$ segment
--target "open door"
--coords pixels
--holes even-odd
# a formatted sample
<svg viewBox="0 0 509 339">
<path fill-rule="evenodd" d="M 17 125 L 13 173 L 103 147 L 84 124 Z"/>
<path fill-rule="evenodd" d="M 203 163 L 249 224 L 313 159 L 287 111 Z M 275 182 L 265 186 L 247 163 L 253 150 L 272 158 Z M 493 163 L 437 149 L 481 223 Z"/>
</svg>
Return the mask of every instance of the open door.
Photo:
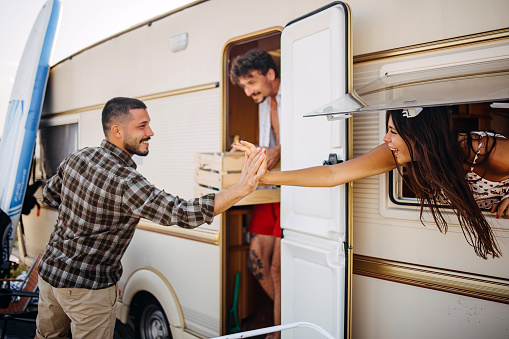
<svg viewBox="0 0 509 339">
<path fill-rule="evenodd" d="M 347 160 L 349 155 L 348 137 L 349 121 L 345 119 L 330 121 L 325 117 L 302 117 L 307 113 L 350 91 L 351 83 L 350 13 L 348 6 L 341 2 L 335 2 L 291 22 L 284 28 L 281 39 L 282 116 L 281 120 L 282 170 L 288 170 L 321 165 L 329 158 L 329 154 L 336 154 L 339 161 Z M 348 185 L 330 188 L 308 188 L 283 186 L 281 192 L 281 226 L 283 230 L 283 238 L 281 244 L 282 304 L 282 324 L 304 321 L 319 325 L 336 338 L 349 338 L 349 282 L 351 275 L 351 254 L 349 236 Z M 300 330 L 282 331 L 282 338 L 322 338 L 315 331 Z"/>
</svg>

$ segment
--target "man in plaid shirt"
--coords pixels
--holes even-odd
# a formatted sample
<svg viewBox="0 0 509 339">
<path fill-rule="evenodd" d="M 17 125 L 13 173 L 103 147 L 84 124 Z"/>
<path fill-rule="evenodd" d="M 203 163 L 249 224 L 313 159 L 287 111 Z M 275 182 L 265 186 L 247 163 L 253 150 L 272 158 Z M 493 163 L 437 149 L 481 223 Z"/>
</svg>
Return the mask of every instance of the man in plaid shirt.
<svg viewBox="0 0 509 339">
<path fill-rule="evenodd" d="M 66 338 L 70 327 L 75 338 L 113 338 L 117 297 L 117 283 L 122 273 L 121 259 L 141 217 L 162 225 L 176 225 L 190 229 L 212 221 L 214 216 L 223 212 L 254 190 L 264 170 L 259 168 L 266 155 L 261 150 L 248 157 L 239 182 L 227 190 L 186 201 L 163 191 L 150 184 L 136 169 L 136 163 L 131 159 L 134 154 L 144 156 L 148 154 L 149 140 L 154 134 L 150 126 L 150 120 L 145 104 L 137 99 L 127 98 L 114 98 L 106 103 L 102 113 L 102 124 L 106 138 L 99 147 L 82 149 L 70 155 L 61 163 L 55 176 L 50 179 L 43 190 L 44 203 L 59 210 L 57 221 L 39 266 L 40 288 L 39 311 L 37 321 L 37 335 L 38 339 L 53 338 Z"/>
</svg>

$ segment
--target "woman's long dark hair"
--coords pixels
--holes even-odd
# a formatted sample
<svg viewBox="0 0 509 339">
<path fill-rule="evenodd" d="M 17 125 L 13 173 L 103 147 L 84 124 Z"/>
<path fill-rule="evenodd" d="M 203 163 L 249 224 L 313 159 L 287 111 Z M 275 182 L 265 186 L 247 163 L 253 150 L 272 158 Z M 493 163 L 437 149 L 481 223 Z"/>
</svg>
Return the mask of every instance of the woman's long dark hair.
<svg viewBox="0 0 509 339">
<path fill-rule="evenodd" d="M 440 210 L 440 205 L 449 204 L 457 216 L 464 235 L 468 243 L 473 246 L 476 254 L 485 259 L 490 255 L 498 258 L 501 254 L 491 228 L 478 206 L 465 176 L 464 165 L 467 161 L 469 155 L 458 141 L 458 136 L 452 126 L 451 116 L 444 107 L 425 108 L 418 116 L 411 118 L 404 117 L 401 110 L 388 111 L 386 116 L 387 122 L 391 116 L 397 132 L 405 142 L 410 152 L 411 162 L 406 165 L 410 187 L 420 200 L 421 211 L 419 216 L 423 223 L 423 212 L 425 205 L 429 208 L 439 230 L 444 233 L 447 231 L 447 223 Z"/>
</svg>

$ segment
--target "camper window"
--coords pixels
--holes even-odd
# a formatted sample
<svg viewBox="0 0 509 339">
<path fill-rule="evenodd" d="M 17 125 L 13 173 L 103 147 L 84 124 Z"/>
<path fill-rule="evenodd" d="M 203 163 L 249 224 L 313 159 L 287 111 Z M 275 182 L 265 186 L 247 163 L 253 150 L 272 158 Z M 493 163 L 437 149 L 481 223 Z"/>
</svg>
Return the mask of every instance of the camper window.
<svg viewBox="0 0 509 339">
<path fill-rule="evenodd" d="M 39 131 L 40 149 L 39 167 L 40 173 L 40 179 L 49 179 L 55 174 L 60 163 L 64 160 L 66 156 L 78 149 L 78 123 L 73 123 L 69 124 L 59 125 L 53 126 L 41 127 Z"/>
<path fill-rule="evenodd" d="M 494 105 L 491 103 L 474 103 L 460 105 L 448 106 L 453 118 L 453 124 L 456 129 L 461 130 L 469 130 L 473 131 L 484 130 L 491 130 L 509 137 L 509 108 L 504 108 L 504 105 Z M 403 166 L 400 170 L 403 176 L 399 175 L 397 168 L 389 174 L 389 196 L 392 202 L 398 205 L 406 205 L 413 206 L 418 205 L 415 195 L 406 183 L 406 171 Z"/>
</svg>

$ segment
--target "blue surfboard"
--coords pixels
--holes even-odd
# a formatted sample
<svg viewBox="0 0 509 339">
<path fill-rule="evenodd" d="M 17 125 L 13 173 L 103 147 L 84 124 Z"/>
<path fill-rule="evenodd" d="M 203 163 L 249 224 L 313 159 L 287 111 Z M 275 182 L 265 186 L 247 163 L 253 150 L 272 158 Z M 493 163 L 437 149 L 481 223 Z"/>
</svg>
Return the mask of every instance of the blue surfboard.
<svg viewBox="0 0 509 339">
<path fill-rule="evenodd" d="M 2 263 L 8 261 L 12 248 L 15 233 L 20 217 L 30 171 L 41 112 L 49 70 L 49 61 L 60 14 L 60 0 L 48 0 L 42 8 L 35 22 L 26 44 L 17 72 L 10 99 L 0 147 L 0 234 L 3 245 Z"/>
</svg>

